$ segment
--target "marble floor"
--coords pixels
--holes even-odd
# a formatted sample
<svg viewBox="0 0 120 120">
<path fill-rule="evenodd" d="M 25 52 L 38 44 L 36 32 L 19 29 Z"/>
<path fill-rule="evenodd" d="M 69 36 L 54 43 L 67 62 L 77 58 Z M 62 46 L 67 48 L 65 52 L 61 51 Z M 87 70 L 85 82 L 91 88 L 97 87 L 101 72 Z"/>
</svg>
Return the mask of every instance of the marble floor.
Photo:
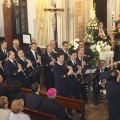
<svg viewBox="0 0 120 120">
<path fill-rule="evenodd" d="M 108 115 L 107 110 L 106 103 L 101 103 L 97 106 L 96 106 L 92 104 L 86 104 L 85 107 L 85 116 L 86 120 L 108 120 Z M 79 114 L 75 112 L 73 112 L 74 114 L 73 120 L 80 120 Z"/>
</svg>

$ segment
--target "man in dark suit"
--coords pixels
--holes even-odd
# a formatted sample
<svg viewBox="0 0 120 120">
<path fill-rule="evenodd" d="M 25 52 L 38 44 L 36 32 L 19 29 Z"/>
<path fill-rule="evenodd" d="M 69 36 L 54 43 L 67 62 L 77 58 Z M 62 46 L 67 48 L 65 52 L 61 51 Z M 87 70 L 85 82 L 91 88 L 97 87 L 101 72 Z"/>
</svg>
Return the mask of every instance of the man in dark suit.
<svg viewBox="0 0 120 120">
<path fill-rule="evenodd" d="M 118 71 L 112 70 L 110 74 L 111 81 L 107 82 L 106 85 L 106 89 L 108 101 L 108 106 L 109 120 L 120 120 L 120 81 L 119 83 L 120 77 L 120 73 Z"/>
<path fill-rule="evenodd" d="M 18 57 L 17 52 L 17 51 L 19 48 L 20 44 L 18 39 L 14 39 L 13 42 L 13 47 L 8 51 L 13 51 L 15 54 L 16 59 Z"/>
<path fill-rule="evenodd" d="M 7 42 L 6 41 L 2 41 L 1 43 L 0 56 L 0 61 L 2 61 L 2 64 L 4 68 L 5 61 L 9 60 L 8 59 L 7 54 Z"/>
<path fill-rule="evenodd" d="M 65 118 L 66 112 L 65 114 L 65 109 L 55 100 L 56 94 L 56 89 L 52 88 L 50 88 L 47 93 L 48 97 L 49 98 L 47 98 L 42 101 L 40 109 L 43 111 L 47 112 L 48 113 L 55 114 L 58 118 L 60 120 L 67 120 L 67 117 L 66 119 L 67 116 Z"/>
<path fill-rule="evenodd" d="M 115 41 L 114 52 L 114 61 L 119 61 L 120 59 L 120 47 L 119 43 L 120 39 L 120 22 L 119 20 L 116 24 L 116 28 L 117 27 L 114 32 L 116 33 L 114 37 Z M 118 41 L 118 42 L 117 43 L 117 41 Z"/>
<path fill-rule="evenodd" d="M 33 69 L 34 69 L 30 60 L 26 59 L 26 58 L 22 49 L 18 49 L 18 52 L 17 50 L 18 55 L 17 62 L 21 65 L 24 72 L 25 78 L 25 80 L 23 80 L 22 86 L 25 87 L 29 88 L 31 85 L 29 84 L 33 84 L 30 82 L 32 82 L 30 77 L 29 76 Z"/>
<path fill-rule="evenodd" d="M 35 42 L 31 43 L 31 50 L 29 50 L 26 54 L 26 58 L 30 60 L 32 62 L 32 66 L 35 68 L 41 66 L 41 56 L 39 56 L 39 54 L 37 52 L 37 43 L 33 43 Z M 39 83 L 40 85 L 40 73 L 37 73 L 35 77 L 35 81 Z"/>
<path fill-rule="evenodd" d="M 39 95 L 40 89 L 40 85 L 37 83 L 33 83 L 31 87 L 32 91 L 32 93 L 27 94 L 26 99 L 26 106 L 36 109 L 40 109 L 41 103 L 43 99 L 43 97 Z"/>
<path fill-rule="evenodd" d="M 120 21 L 117 21 L 116 24 L 116 29 L 113 31 L 117 33 L 115 35 L 114 38 L 116 39 L 120 39 Z"/>
<path fill-rule="evenodd" d="M 101 40 L 104 42 L 106 42 L 111 45 L 110 41 L 109 43 L 110 37 L 106 29 L 103 29 L 103 24 L 104 23 L 100 22 L 98 24 L 98 29 L 94 31 L 93 37 L 96 43 Z"/>
<path fill-rule="evenodd" d="M 11 85 L 13 81 L 17 80 L 21 81 L 23 79 L 24 75 L 22 71 L 23 71 L 21 66 L 18 65 L 15 59 L 15 55 L 13 51 L 9 51 L 8 56 L 8 61 L 6 61 L 5 66 L 4 68 L 7 74 L 7 84 Z"/>
<path fill-rule="evenodd" d="M 38 45 L 36 50 L 38 55 L 41 56 L 42 52 L 41 53 L 40 46 L 39 48 Z M 31 44 L 34 43 L 38 44 L 37 43 L 35 39 L 32 39 L 31 42 Z M 31 50 L 31 46 L 30 44 L 27 50 L 25 50 L 26 52 L 30 50 Z"/>
<path fill-rule="evenodd" d="M 52 47 L 52 49 L 53 53 L 57 53 L 59 50 L 59 48 L 57 46 L 57 42 L 54 40 L 52 40 L 51 39 L 50 44 Z"/>
<path fill-rule="evenodd" d="M 2 85 L 3 81 L 3 78 L 1 74 L 0 76 L 0 96 L 4 96 L 9 97 L 9 92 L 7 88 Z"/>
<path fill-rule="evenodd" d="M 56 54 L 52 52 L 52 46 L 51 45 L 47 45 L 46 50 L 47 51 L 43 54 L 42 59 L 42 63 L 44 66 L 44 75 L 45 77 L 47 90 L 50 88 L 55 87 L 55 83 L 53 71 L 53 66 L 56 61 Z"/>
<path fill-rule="evenodd" d="M 71 69 L 68 70 L 67 65 L 66 67 L 66 63 L 64 63 L 64 54 L 59 52 L 57 54 L 57 61 L 53 67 L 53 71 L 55 79 L 55 87 L 57 91 L 57 94 L 61 96 L 67 96 L 68 90 L 68 81 L 69 77 L 67 77 L 73 73 L 73 70 Z"/>
<path fill-rule="evenodd" d="M 67 61 L 69 57 L 68 51 L 69 43 L 67 41 L 63 41 L 62 44 L 62 49 L 59 49 L 59 52 L 62 52 L 64 55 L 64 61 Z"/>
<path fill-rule="evenodd" d="M 79 79 L 77 75 L 81 73 L 80 72 L 78 68 L 78 66 L 76 62 L 77 54 L 75 50 L 70 50 L 72 51 L 69 51 L 70 58 L 67 62 L 67 66 L 72 68 L 73 70 L 73 74 L 71 75 L 69 75 L 68 86 L 68 97 L 73 98 L 73 97 L 77 99 L 80 99 L 80 95 L 81 91 L 80 92 L 79 80 L 78 82 Z M 67 109 L 68 114 L 72 116 L 73 114 L 72 115 L 72 110 L 71 109 Z"/>
<path fill-rule="evenodd" d="M 106 79 L 102 80 L 99 78 L 100 74 L 101 73 L 107 71 L 109 71 L 109 68 L 106 68 L 105 65 L 105 61 L 103 60 L 99 60 L 99 67 L 97 71 L 97 75 L 93 80 L 93 88 L 95 101 L 95 105 L 98 105 L 99 101 L 98 102 L 99 94 L 100 90 L 104 88 L 105 88 L 105 86 L 106 80 L 104 80 Z"/>
<path fill-rule="evenodd" d="M 92 50 L 89 48 L 85 46 L 85 42 L 84 41 L 80 41 L 79 43 L 79 47 L 77 51 L 81 50 L 79 49 L 84 50 L 84 53 L 86 57 L 90 60 L 91 58 L 92 60 L 94 56 Z"/>
<path fill-rule="evenodd" d="M 82 95 L 82 99 L 85 100 L 86 104 L 88 100 L 87 96 L 86 83 L 81 84 L 88 76 L 88 74 L 83 74 L 83 73 L 85 69 L 85 68 L 89 67 L 89 61 L 86 55 L 85 54 L 84 50 L 83 49 L 79 49 L 78 53 L 78 57 L 76 61 L 77 62 L 77 66 L 78 64 L 81 68 L 81 72 L 82 74 L 78 76 L 82 81 L 80 81 L 80 86 Z"/>
</svg>

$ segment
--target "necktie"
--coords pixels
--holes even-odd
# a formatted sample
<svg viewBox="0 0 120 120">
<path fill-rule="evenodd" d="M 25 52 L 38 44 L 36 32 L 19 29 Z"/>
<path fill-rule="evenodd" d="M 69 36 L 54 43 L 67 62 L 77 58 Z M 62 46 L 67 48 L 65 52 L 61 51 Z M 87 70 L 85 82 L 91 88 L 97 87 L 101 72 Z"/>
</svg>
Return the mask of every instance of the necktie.
<svg viewBox="0 0 120 120">
<path fill-rule="evenodd" d="M 5 50 L 3 50 L 4 56 L 5 54 Z"/>
<path fill-rule="evenodd" d="M 17 64 L 15 60 L 14 59 L 13 63 L 16 67 L 17 65 Z"/>
<path fill-rule="evenodd" d="M 24 56 L 23 61 L 26 62 L 26 58 Z"/>
<path fill-rule="evenodd" d="M 36 60 L 38 60 L 37 53 L 38 52 L 34 52 L 35 54 Z"/>
</svg>

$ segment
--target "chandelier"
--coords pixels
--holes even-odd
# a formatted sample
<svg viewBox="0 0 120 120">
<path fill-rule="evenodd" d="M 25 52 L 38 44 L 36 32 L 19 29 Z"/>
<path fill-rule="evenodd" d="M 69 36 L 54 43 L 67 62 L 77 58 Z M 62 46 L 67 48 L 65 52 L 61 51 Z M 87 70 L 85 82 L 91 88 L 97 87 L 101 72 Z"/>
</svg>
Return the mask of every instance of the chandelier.
<svg viewBox="0 0 120 120">
<path fill-rule="evenodd" d="M 11 0 L 6 0 L 7 2 L 6 3 L 6 7 L 9 8 L 11 7 Z M 17 6 L 19 6 L 19 0 L 13 0 L 13 3 Z M 4 4 L 4 0 L 0 0 L 0 5 L 1 3 Z"/>
</svg>

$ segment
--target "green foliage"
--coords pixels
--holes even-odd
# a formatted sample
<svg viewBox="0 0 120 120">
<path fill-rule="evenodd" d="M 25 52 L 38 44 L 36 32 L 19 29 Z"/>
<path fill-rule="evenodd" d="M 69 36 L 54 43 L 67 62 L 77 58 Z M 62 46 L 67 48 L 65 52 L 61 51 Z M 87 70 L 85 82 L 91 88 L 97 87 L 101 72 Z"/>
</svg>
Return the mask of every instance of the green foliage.
<svg viewBox="0 0 120 120">
<path fill-rule="evenodd" d="M 90 66 L 97 66 L 99 61 L 99 55 L 98 51 L 94 51 L 93 54 L 94 54 L 94 58 L 90 60 Z"/>
</svg>

